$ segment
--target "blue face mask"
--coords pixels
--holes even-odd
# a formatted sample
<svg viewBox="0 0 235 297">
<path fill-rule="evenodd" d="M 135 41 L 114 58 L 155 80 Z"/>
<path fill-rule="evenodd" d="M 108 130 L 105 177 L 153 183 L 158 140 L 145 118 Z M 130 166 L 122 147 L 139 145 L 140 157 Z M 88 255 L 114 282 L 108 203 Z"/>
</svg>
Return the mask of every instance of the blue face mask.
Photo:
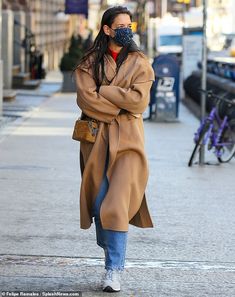
<svg viewBox="0 0 235 297">
<path fill-rule="evenodd" d="M 116 28 L 118 29 L 114 29 L 115 33 L 115 36 L 113 37 L 112 38 L 116 44 L 123 47 L 124 46 L 128 45 L 131 41 L 133 37 L 132 29 L 130 28 Z"/>
</svg>

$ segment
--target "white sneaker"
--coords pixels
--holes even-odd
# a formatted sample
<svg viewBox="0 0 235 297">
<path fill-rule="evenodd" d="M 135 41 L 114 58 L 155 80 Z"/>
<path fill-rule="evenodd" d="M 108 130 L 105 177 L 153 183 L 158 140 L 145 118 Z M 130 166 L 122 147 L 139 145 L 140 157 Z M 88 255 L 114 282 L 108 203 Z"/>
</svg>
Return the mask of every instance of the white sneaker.
<svg viewBox="0 0 235 297">
<path fill-rule="evenodd" d="M 104 277 L 103 284 L 103 291 L 106 292 L 119 292 L 120 290 L 120 271 L 116 270 L 107 270 Z"/>
</svg>

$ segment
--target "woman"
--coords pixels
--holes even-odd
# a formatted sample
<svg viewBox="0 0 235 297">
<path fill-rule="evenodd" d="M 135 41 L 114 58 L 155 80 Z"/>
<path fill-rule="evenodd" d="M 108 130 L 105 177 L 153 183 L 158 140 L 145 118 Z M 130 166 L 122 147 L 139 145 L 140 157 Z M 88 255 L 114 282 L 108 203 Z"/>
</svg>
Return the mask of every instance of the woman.
<svg viewBox="0 0 235 297">
<path fill-rule="evenodd" d="M 98 120 L 99 127 L 95 143 L 89 143 L 81 142 L 80 149 L 80 159 L 82 178 L 80 193 L 80 223 L 82 229 L 88 229 L 95 218 L 97 244 L 104 249 L 106 273 L 103 282 L 103 291 L 110 292 L 120 292 L 120 274 L 124 269 L 127 235 L 129 223 L 142 228 L 153 227 L 146 201 L 145 192 L 148 176 L 148 168 L 144 148 L 144 135 L 142 114 L 148 105 L 150 88 L 154 79 L 154 73 L 147 59 L 138 49 L 132 39 L 131 20 L 131 14 L 125 7 L 117 6 L 106 10 L 102 18 L 100 30 L 92 46 L 76 69 L 77 95 L 77 103 L 85 117 Z"/>
</svg>

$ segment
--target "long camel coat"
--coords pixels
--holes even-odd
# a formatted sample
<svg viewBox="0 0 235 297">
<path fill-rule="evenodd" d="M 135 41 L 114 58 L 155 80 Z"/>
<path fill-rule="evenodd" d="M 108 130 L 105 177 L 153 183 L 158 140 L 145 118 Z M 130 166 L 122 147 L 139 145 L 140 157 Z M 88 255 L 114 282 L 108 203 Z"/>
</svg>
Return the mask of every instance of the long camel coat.
<svg viewBox="0 0 235 297">
<path fill-rule="evenodd" d="M 149 94 L 152 83 L 154 80 L 154 73 L 147 59 L 143 54 L 135 52 L 136 53 L 129 53 L 127 58 L 121 66 L 116 76 L 116 62 L 109 54 L 105 55 L 105 74 L 110 81 L 113 77 L 111 84 L 103 83 L 100 88 L 97 94 L 96 87 L 91 70 L 87 63 L 82 64 L 76 69 L 75 73 L 77 88 L 77 103 L 80 108 L 86 115 L 99 121 L 99 128 L 95 144 L 80 142 L 80 162 L 82 178 L 80 193 L 80 227 L 83 229 L 88 229 L 93 221 L 91 213 L 94 202 L 99 190 L 102 180 L 105 166 L 106 154 L 109 153 L 109 160 L 107 172 L 107 176 L 109 183 L 109 189 L 101 205 L 100 212 L 100 217 L 103 229 L 122 231 L 128 231 L 129 223 L 142 228 L 153 227 L 146 200 L 145 191 L 149 174 L 147 161 L 144 149 L 144 134 L 142 114 L 146 108 L 149 102 Z M 129 113 L 119 114 L 121 109 L 127 110 Z"/>
</svg>

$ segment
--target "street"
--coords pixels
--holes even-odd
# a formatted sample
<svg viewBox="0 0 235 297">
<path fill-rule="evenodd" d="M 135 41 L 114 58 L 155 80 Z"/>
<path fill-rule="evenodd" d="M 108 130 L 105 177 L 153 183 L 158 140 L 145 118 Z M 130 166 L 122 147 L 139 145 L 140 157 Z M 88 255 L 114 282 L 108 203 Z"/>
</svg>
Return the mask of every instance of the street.
<svg viewBox="0 0 235 297">
<path fill-rule="evenodd" d="M 0 130 L 0 279 L 0 291 L 10 290 L 39 291 L 81 291 L 83 297 L 108 295 L 101 292 L 100 281 L 104 269 L 103 252 L 96 244 L 94 224 L 89 230 L 81 230 L 79 226 L 79 188 L 80 184 L 79 151 L 79 143 L 71 139 L 74 123 L 79 114 L 79 110 L 76 104 L 76 95 L 72 93 L 67 94 L 57 93 L 42 102 L 27 118 L 17 123 L 13 122 Z M 150 173 L 147 191 L 147 200 L 154 224 L 153 229 L 140 229 L 130 225 L 126 261 L 126 269 L 122 278 L 122 290 L 114 296 L 142 297 L 189 296 L 195 297 L 208 296 L 231 297 L 235 295 L 235 197 L 234 180 L 235 158 L 229 164 L 186 167 L 193 145 L 193 134 L 200 122 L 181 104 L 179 123 L 165 123 L 145 122 L 146 150 L 149 162 Z M 205 158 L 216 162 L 212 152 Z"/>
</svg>

